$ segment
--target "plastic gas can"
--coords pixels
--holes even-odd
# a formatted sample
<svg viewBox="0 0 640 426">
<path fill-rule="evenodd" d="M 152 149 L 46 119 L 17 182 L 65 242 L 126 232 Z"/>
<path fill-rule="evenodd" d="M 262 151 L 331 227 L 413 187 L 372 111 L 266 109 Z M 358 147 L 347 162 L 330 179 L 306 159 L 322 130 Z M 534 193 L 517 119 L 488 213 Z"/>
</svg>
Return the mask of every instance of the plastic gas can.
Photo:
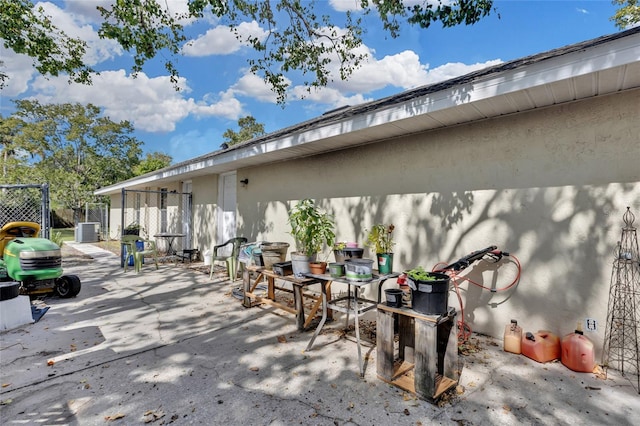
<svg viewBox="0 0 640 426">
<path fill-rule="evenodd" d="M 586 372 L 591 373 L 596 365 L 595 360 L 593 344 L 583 333 L 580 323 L 578 323 L 575 332 L 564 336 L 561 342 L 561 363 L 571 370 L 578 372 Z"/>
<path fill-rule="evenodd" d="M 522 336 L 521 346 L 522 354 L 538 362 L 543 363 L 555 360 L 561 358 L 561 345 L 559 336 L 547 330 L 540 330 L 536 333 L 527 332 Z"/>
<path fill-rule="evenodd" d="M 517 320 L 512 319 L 510 324 L 506 325 L 504 335 L 504 351 L 518 354 L 522 353 L 521 352 L 522 328 L 517 325 Z"/>
</svg>

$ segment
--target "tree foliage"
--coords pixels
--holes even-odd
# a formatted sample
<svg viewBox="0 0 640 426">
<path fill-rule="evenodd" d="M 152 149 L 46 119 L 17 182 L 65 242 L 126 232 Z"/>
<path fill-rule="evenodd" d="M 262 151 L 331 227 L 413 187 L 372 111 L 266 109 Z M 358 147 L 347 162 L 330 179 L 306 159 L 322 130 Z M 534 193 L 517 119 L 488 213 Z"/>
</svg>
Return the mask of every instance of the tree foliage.
<svg viewBox="0 0 640 426">
<path fill-rule="evenodd" d="M 613 4 L 619 7 L 614 15 L 611 19 L 619 29 L 625 29 L 631 27 L 636 24 L 640 23 L 640 4 L 639 0 L 612 0 Z"/>
<path fill-rule="evenodd" d="M 166 154 L 159 152 L 154 152 L 150 153 L 147 153 L 145 158 L 144 158 L 134 167 L 133 171 L 136 177 L 138 176 L 164 168 L 168 166 L 172 163 L 172 157 Z"/>
<path fill-rule="evenodd" d="M 62 73 L 67 74 L 70 82 L 91 83 L 90 77 L 93 70 L 85 64 L 83 59 L 87 46 L 86 42 L 78 38 L 72 38 L 53 24 L 50 17 L 46 15 L 41 5 L 35 8 L 32 2 L 27 0 L 0 0 L 0 36 L 5 47 L 11 49 L 17 53 L 27 55 L 33 59 L 35 68 L 44 76 L 57 76 Z M 0 88 L 4 85 L 7 75 L 0 72 Z"/>
<path fill-rule="evenodd" d="M 19 175 L 28 174 L 30 183 L 49 183 L 52 200 L 63 207 L 79 210 L 88 202 L 94 201 L 93 192 L 100 187 L 118 182 L 133 177 L 133 171 L 139 162 L 141 142 L 129 135 L 134 131 L 131 124 L 125 121 L 117 123 L 106 117 L 101 117 L 99 108 L 93 105 L 69 104 L 58 104 L 42 105 L 38 101 L 21 100 L 15 101 L 16 111 L 9 120 L 2 120 L 3 150 L 10 150 L 23 153 L 25 160 L 14 172 Z M 6 142 L 5 135 L 10 135 Z"/>
<path fill-rule="evenodd" d="M 100 37 L 114 40 L 133 55 L 132 73 L 140 72 L 149 60 L 160 57 L 176 88 L 179 75 L 175 62 L 186 41 L 183 22 L 212 21 L 227 25 L 239 41 L 252 47 L 259 55 L 248 59 L 251 71 L 262 78 L 276 92 L 279 103 L 284 103 L 289 82 L 287 75 L 302 73 L 307 89 L 326 86 L 334 77 L 332 70 L 333 63 L 338 65 L 337 77 L 345 81 L 367 56 L 359 50 L 365 29 L 362 18 L 370 14 L 375 14 L 391 37 L 398 37 L 404 22 L 426 28 L 438 21 L 445 27 L 474 24 L 493 11 L 493 0 L 455 0 L 451 2 L 412 2 L 406 7 L 402 0 L 352 0 L 361 8 L 357 13 L 345 12 L 344 21 L 337 24 L 327 15 L 317 15 L 317 0 L 187 0 L 189 11 L 180 13 L 172 11 L 172 3 L 155 0 L 115 0 L 108 6 L 97 6 L 103 18 L 99 32 Z M 0 32 L 6 47 L 33 57 L 37 68 L 43 75 L 55 75 L 66 71 L 74 81 L 87 82 L 90 70 L 81 60 L 87 46 L 82 40 L 71 38 L 51 24 L 50 18 L 43 15 L 41 7 L 35 10 L 29 0 L 0 0 L 0 5 L 3 11 Z M 266 36 L 241 34 L 240 23 L 257 22 L 266 32 Z"/>
<path fill-rule="evenodd" d="M 17 140 L 17 135 L 21 126 L 21 121 L 15 117 L 4 118 L 0 115 L 0 183 L 29 183 L 31 171 L 27 166 L 27 154 L 20 146 Z"/>
<path fill-rule="evenodd" d="M 237 132 L 232 129 L 228 129 L 222 134 L 225 139 L 225 143 L 230 146 L 246 141 L 265 134 L 264 124 L 258 123 L 253 116 L 248 116 L 239 118 L 238 123 L 239 131 Z"/>
</svg>

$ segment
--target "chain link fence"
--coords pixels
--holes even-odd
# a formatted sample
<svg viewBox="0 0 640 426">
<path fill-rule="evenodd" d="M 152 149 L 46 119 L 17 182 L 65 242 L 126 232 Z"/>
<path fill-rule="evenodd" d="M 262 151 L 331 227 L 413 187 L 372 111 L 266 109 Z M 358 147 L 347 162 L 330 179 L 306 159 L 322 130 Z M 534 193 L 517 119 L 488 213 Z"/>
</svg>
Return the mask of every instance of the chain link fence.
<svg viewBox="0 0 640 426">
<path fill-rule="evenodd" d="M 85 221 L 90 222 L 99 223 L 99 238 L 104 241 L 109 239 L 109 205 L 106 203 L 86 203 L 85 208 Z"/>
<path fill-rule="evenodd" d="M 122 228 L 118 234 L 122 235 L 129 234 L 136 234 L 148 239 L 155 240 L 160 251 L 170 255 L 178 253 L 183 253 L 185 249 L 191 249 L 193 233 L 192 226 L 192 198 L 191 193 L 182 193 L 175 191 L 170 191 L 162 190 L 122 190 L 122 216 L 121 220 Z"/>
<path fill-rule="evenodd" d="M 40 236 L 44 238 L 50 238 L 51 220 L 50 209 L 49 188 L 47 184 L 15 184 L 11 185 L 0 185 L 0 226 L 4 226 L 8 222 L 25 221 L 38 223 L 41 228 Z"/>
</svg>

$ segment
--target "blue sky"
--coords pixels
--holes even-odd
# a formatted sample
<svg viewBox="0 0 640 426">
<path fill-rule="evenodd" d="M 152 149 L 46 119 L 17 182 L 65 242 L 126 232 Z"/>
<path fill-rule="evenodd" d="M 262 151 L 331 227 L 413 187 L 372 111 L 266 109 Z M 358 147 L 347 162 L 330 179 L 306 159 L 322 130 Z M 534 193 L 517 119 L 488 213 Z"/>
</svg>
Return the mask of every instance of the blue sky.
<svg viewBox="0 0 640 426">
<path fill-rule="evenodd" d="M 349 82 L 335 81 L 325 89 L 304 98 L 299 98 L 301 79 L 291 75 L 292 87 L 287 105 L 283 108 L 275 103 L 275 97 L 260 79 L 248 73 L 246 60 L 252 51 L 235 43 L 232 36 L 214 21 L 187 26 L 187 35 L 200 44 L 179 57 L 177 63 L 185 90 L 176 93 L 159 61 L 152 62 L 135 80 L 130 77 L 131 56 L 112 42 L 99 39 L 96 32 L 99 15 L 94 9 L 97 4 L 108 4 L 109 0 L 76 0 L 38 3 L 51 15 L 55 24 L 71 35 L 81 37 L 89 43 L 87 62 L 101 72 L 92 86 L 69 85 L 65 77 L 44 79 L 32 68 L 30 59 L 2 48 L 0 54 L 10 81 L 2 92 L 0 112 L 4 118 L 12 113 L 13 105 L 10 100 L 30 98 L 46 103 L 80 102 L 97 104 L 113 121 L 130 120 L 136 129 L 135 136 L 144 142 L 144 152 L 160 151 L 171 155 L 176 163 L 219 149 L 225 130 L 237 128 L 237 119 L 250 114 L 270 132 L 317 116 L 336 107 L 361 103 L 458 76 L 478 69 L 619 31 L 610 20 L 616 9 L 609 0 L 495 1 L 496 13 L 475 25 L 444 29 L 437 24 L 426 30 L 405 26 L 399 39 L 392 39 L 384 33 L 374 16 L 367 16 L 363 48 L 370 56 L 369 63 L 355 73 Z M 323 13 L 330 13 L 339 20 L 343 10 L 354 5 L 356 0 L 318 0 L 317 4 Z M 170 8 L 177 10 L 185 7 L 186 0 L 165 0 Z M 245 30 L 254 32 L 262 29 L 248 24 Z"/>
</svg>

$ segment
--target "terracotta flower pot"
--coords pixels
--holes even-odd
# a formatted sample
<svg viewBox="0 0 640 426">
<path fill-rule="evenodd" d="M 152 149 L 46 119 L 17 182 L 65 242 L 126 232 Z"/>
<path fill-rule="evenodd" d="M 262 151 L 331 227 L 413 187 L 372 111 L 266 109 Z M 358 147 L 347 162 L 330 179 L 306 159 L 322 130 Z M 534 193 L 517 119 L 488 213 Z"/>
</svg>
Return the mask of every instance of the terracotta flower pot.
<svg viewBox="0 0 640 426">
<path fill-rule="evenodd" d="M 310 262 L 309 264 L 310 272 L 313 274 L 323 274 L 326 272 L 327 264 L 326 262 Z"/>
</svg>

